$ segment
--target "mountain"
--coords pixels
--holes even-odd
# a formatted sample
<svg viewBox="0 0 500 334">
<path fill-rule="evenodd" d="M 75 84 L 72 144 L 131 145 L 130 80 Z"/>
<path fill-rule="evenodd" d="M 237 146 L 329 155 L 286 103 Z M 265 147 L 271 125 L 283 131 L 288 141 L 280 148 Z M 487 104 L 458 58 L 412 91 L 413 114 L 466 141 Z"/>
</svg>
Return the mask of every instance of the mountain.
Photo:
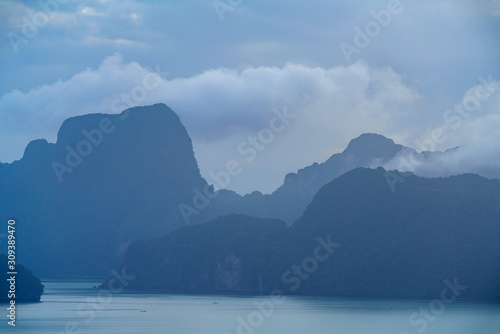
<svg viewBox="0 0 500 334">
<path fill-rule="evenodd" d="M 159 236 L 184 226 L 207 222 L 220 216 L 238 214 L 282 220 L 291 225 L 299 218 L 320 188 L 337 177 L 357 167 L 371 167 L 391 164 L 410 154 L 416 154 L 422 160 L 441 157 L 444 153 L 417 152 L 396 144 L 392 140 L 376 134 L 364 134 L 352 140 L 344 152 L 334 155 L 324 163 L 312 165 L 286 176 L 283 185 L 272 194 L 266 196 L 258 192 L 243 196 L 224 189 L 215 193 L 200 174 L 189 135 L 176 114 L 163 103 L 151 106 L 131 108 L 118 115 L 92 114 L 70 118 L 62 124 L 55 144 L 42 139 L 33 141 L 27 146 L 22 159 L 9 164 L 0 164 L 0 219 L 6 221 L 13 217 L 19 222 L 18 238 L 22 241 L 18 257 L 40 277 L 60 278 L 69 277 L 79 278 L 104 276 L 122 262 L 124 252 L 130 243 Z"/>
<path fill-rule="evenodd" d="M 123 270 L 139 277 L 130 288 L 135 290 L 164 289 L 170 291 L 223 292 L 227 291 L 262 293 L 278 289 L 287 294 L 312 294 L 354 297 L 395 298 L 439 298 L 444 288 L 455 287 L 456 297 L 472 299 L 500 299 L 500 267 L 497 262 L 500 255 L 500 181 L 469 174 L 445 178 L 425 179 L 409 173 L 401 174 L 395 171 L 390 174 L 404 179 L 393 193 L 387 181 L 388 173 L 382 168 L 375 169 L 357 168 L 340 176 L 320 189 L 300 219 L 285 232 L 281 225 L 245 216 L 232 215 L 200 226 L 188 227 L 155 240 L 132 244 L 126 254 Z M 232 282 L 242 282 L 246 279 L 254 283 L 243 285 L 224 283 L 233 289 L 217 289 L 213 279 L 215 270 L 223 270 L 225 277 L 239 277 Z M 255 269 L 255 259 L 261 259 L 263 270 Z M 251 265 L 244 265 L 242 258 L 254 259 Z M 269 229 L 273 230 L 280 225 L 277 233 L 270 237 Z"/>
<path fill-rule="evenodd" d="M 389 162 L 400 152 L 406 148 L 381 135 L 366 133 L 352 140 L 343 152 L 332 156 L 322 164 L 315 163 L 296 172 L 286 175 L 283 185 L 270 195 L 263 195 L 257 192 L 241 197 L 234 193 L 227 191 L 220 191 L 213 201 L 216 210 L 219 215 L 234 213 L 239 213 L 262 217 L 281 219 L 291 225 L 295 220 L 299 218 L 316 193 L 322 186 L 348 171 L 358 167 L 380 166 Z"/>
<path fill-rule="evenodd" d="M 189 135 L 176 114 L 163 103 L 151 106 L 131 108 L 118 115 L 92 114 L 67 119 L 59 130 L 56 143 L 50 143 L 42 139 L 32 141 L 26 148 L 22 159 L 9 164 L 0 164 L 0 218 L 5 221 L 13 216 L 24 228 L 19 229 L 18 236 L 24 242 L 17 256 L 39 276 L 55 278 L 70 277 L 94 277 L 106 274 L 122 260 L 123 253 L 131 242 L 161 235 L 185 225 L 206 222 L 222 215 L 241 214 L 286 220 L 289 224 L 299 217 L 318 189 L 327 182 L 344 172 L 359 165 L 366 165 L 375 159 L 385 162 L 402 149 L 384 136 L 365 134 L 352 141 L 344 152 L 333 156 L 326 163 L 313 165 L 286 177 L 284 185 L 272 195 L 263 195 L 257 192 L 243 197 L 225 189 L 215 193 L 200 174 Z"/>
<path fill-rule="evenodd" d="M 120 263 L 123 252 L 131 241 L 161 235 L 185 224 L 178 210 L 179 203 L 191 201 L 193 197 L 192 189 L 206 187 L 206 181 L 201 177 L 194 155 L 191 140 L 177 115 L 165 105 L 159 104 L 153 106 L 132 108 L 119 115 L 92 114 L 70 118 L 61 125 L 55 145 L 43 140 L 35 140 L 28 145 L 22 159 L 11 164 L 4 164 L 0 169 L 0 209 L 2 222 L 14 216 L 18 223 L 19 259 L 41 277 L 94 277 L 107 274 L 112 267 Z M 202 214 L 197 219 L 204 219 Z"/>
<path fill-rule="evenodd" d="M 377 134 L 366 133 L 352 140 L 342 153 L 335 154 L 322 164 L 315 163 L 294 173 L 286 175 L 283 185 L 271 194 L 267 195 L 256 192 L 243 196 L 230 191 L 224 190 L 217 192 L 217 197 L 212 200 L 213 204 L 212 208 L 216 216 L 233 213 L 239 213 L 256 216 L 280 219 L 291 225 L 301 216 L 313 197 L 320 188 L 337 177 L 355 168 L 362 167 L 374 168 L 381 167 L 392 170 L 407 171 L 423 177 L 443 177 L 468 173 L 473 173 L 489 178 L 500 179 L 500 170 L 493 165 L 483 166 L 477 163 L 457 163 L 467 155 L 464 151 L 471 148 L 463 147 L 458 147 L 441 152 L 424 151 L 420 153 L 413 149 L 397 144 L 392 140 Z"/>
<path fill-rule="evenodd" d="M 308 266 L 304 259 L 312 256 L 318 244 L 317 238 L 331 238 L 332 243 L 340 244 L 329 259 L 319 265 L 317 270 L 304 279 L 294 293 L 314 294 L 319 293 L 339 296 L 399 298 L 436 298 L 446 285 L 445 280 L 452 283 L 456 279 L 460 284 L 469 287 L 463 294 L 464 298 L 500 299 L 500 267 L 498 261 L 500 254 L 500 181 L 487 179 L 471 174 L 441 178 L 426 179 L 407 173 L 390 172 L 403 180 L 394 192 L 389 188 L 387 172 L 381 167 L 375 170 L 359 168 L 347 173 L 324 186 L 315 196 L 303 215 L 290 230 L 290 234 L 276 258 L 277 273 L 273 283 L 289 290 L 296 286 L 293 274 L 283 275 L 293 265 Z"/>
<path fill-rule="evenodd" d="M 12 290 L 10 282 L 11 275 L 6 274 L 11 271 L 8 267 L 8 259 L 6 255 L 0 253 L 0 267 L 2 270 L 0 274 L 0 303 L 9 303 L 13 298 L 17 302 L 39 302 L 44 291 L 44 287 L 39 279 L 33 275 L 29 269 L 22 265 L 16 265 L 15 284 Z M 15 296 L 9 297 L 13 289 Z"/>
<path fill-rule="evenodd" d="M 264 285 L 270 283 L 264 281 L 271 269 L 270 262 L 276 246 L 286 236 L 287 227 L 285 223 L 278 220 L 257 218 L 241 215 L 227 215 L 203 224 L 190 227 L 185 227 L 159 238 L 135 243 L 128 248 L 124 264 L 126 275 L 136 277 L 127 284 L 128 289 L 194 293 L 201 292 L 262 292 Z M 110 282 L 105 282 L 104 287 Z"/>
</svg>

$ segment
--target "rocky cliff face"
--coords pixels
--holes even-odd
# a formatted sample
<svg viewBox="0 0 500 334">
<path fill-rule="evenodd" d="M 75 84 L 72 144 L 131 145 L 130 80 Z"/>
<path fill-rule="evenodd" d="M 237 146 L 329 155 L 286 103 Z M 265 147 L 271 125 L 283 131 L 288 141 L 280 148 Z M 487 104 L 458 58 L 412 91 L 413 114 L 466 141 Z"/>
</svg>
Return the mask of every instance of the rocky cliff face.
<svg viewBox="0 0 500 334">
<path fill-rule="evenodd" d="M 200 175 L 190 139 L 178 116 L 165 105 L 160 104 L 152 106 L 132 108 L 119 115 L 92 114 L 68 119 L 62 125 L 55 145 L 43 140 L 32 141 L 27 147 L 23 158 L 11 164 L 4 164 L 0 170 L 0 219 L 5 220 L 14 216 L 19 223 L 18 235 L 22 246 L 19 251 L 19 259 L 28 265 L 36 274 L 48 277 L 81 277 L 103 275 L 121 261 L 120 255 L 128 243 L 143 238 L 149 238 L 174 230 L 185 223 L 178 209 L 180 203 L 192 201 L 194 188 L 204 189 L 206 182 Z"/>
<path fill-rule="evenodd" d="M 232 254 L 228 254 L 223 261 L 216 264 L 215 269 L 215 290 L 220 291 L 241 291 L 242 287 L 243 259 Z"/>
<path fill-rule="evenodd" d="M 257 218 L 241 215 L 227 215 L 207 223 L 178 230 L 156 239 L 132 244 L 127 252 L 124 263 L 124 269 L 128 274 L 136 277 L 126 288 L 131 289 L 155 291 L 188 292 L 250 293 L 263 292 L 270 267 L 270 262 L 278 244 L 285 237 L 287 230 L 285 223 L 278 220 Z"/>
</svg>

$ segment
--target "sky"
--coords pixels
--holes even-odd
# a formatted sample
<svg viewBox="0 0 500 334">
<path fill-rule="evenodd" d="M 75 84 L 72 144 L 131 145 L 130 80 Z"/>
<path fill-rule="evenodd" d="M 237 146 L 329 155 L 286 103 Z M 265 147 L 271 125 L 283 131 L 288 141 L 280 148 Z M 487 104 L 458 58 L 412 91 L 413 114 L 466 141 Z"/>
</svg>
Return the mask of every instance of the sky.
<svg viewBox="0 0 500 334">
<path fill-rule="evenodd" d="M 430 0 L 350 1 L 238 0 L 130 1 L 106 0 L 84 1 L 59 0 L 23 1 L 0 0 L 0 161 L 9 163 L 22 158 L 25 147 L 31 140 L 42 138 L 54 143 L 61 123 L 69 117 L 92 113 L 119 113 L 129 107 L 163 102 L 177 112 L 191 137 L 201 173 L 212 184 L 211 175 L 226 170 L 229 162 L 237 160 L 242 168 L 226 187 L 243 194 L 257 190 L 268 194 L 281 185 L 286 174 L 316 162 L 323 162 L 333 154 L 342 152 L 352 139 L 366 132 L 381 134 L 418 151 L 443 150 L 459 146 L 468 148 L 452 161 L 437 162 L 433 168 L 467 163 L 500 169 L 500 0 Z"/>
</svg>

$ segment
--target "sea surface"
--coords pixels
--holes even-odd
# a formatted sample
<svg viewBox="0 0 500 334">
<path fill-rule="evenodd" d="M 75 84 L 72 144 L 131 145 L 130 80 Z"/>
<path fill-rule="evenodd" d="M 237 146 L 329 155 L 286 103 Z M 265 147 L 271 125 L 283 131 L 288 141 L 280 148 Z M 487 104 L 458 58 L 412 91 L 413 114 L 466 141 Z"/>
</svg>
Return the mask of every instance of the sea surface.
<svg viewBox="0 0 500 334">
<path fill-rule="evenodd" d="M 311 297 L 269 296 L 252 297 L 238 296 L 214 296 L 151 294 L 112 294 L 107 291 L 91 288 L 99 282 L 83 281 L 44 281 L 45 291 L 41 303 L 16 305 L 16 327 L 8 326 L 6 305 L 2 303 L 0 333 L 58 333 L 93 333 L 98 334 L 123 333 L 216 334 L 337 334 L 411 334 L 415 333 L 438 334 L 500 334 L 500 305 L 485 303 L 467 302 L 441 303 L 437 300 L 420 301 L 362 300 Z"/>
</svg>

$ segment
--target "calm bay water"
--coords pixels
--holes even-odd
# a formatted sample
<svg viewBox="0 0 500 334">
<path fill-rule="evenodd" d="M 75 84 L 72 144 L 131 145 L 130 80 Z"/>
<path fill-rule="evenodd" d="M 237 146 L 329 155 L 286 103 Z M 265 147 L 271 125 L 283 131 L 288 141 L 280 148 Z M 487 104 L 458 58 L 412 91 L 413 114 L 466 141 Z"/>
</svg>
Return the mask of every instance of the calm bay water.
<svg viewBox="0 0 500 334">
<path fill-rule="evenodd" d="M 16 327 L 7 326 L 6 305 L 2 305 L 0 329 L 1 333 L 94 333 L 98 334 L 119 333 L 223 334 L 276 334 L 280 333 L 295 334 L 411 334 L 416 333 L 439 334 L 500 334 L 500 305 L 473 303 L 461 303 L 446 304 L 445 309 L 437 309 L 427 301 L 375 301 L 306 297 L 288 297 L 273 302 L 269 296 L 249 297 L 124 294 L 106 295 L 92 288 L 97 282 L 65 282 L 44 282 L 46 290 L 41 303 L 17 305 Z"/>
</svg>

